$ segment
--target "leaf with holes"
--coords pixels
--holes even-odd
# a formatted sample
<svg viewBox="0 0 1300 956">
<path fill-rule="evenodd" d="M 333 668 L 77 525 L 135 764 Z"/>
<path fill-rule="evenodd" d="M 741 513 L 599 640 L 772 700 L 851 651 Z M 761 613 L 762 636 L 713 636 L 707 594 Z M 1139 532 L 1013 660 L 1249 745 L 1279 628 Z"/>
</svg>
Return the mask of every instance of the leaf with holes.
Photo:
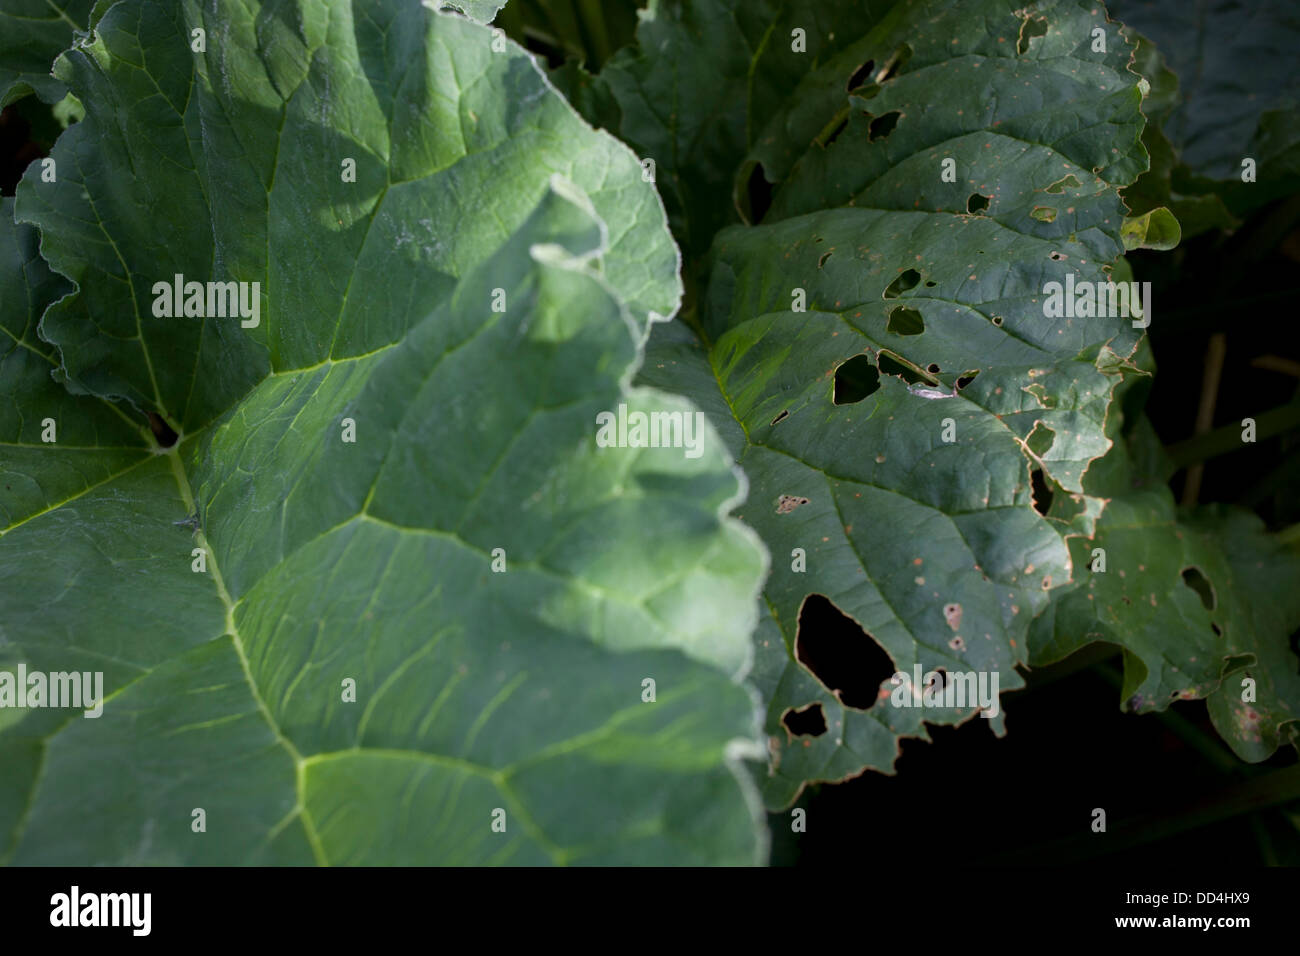
<svg viewBox="0 0 1300 956">
<path fill-rule="evenodd" d="M 625 385 L 651 320 L 674 313 L 682 289 L 663 209 L 629 149 L 583 124 L 518 47 L 495 53 L 489 28 L 415 4 L 330 2 L 169 4 L 124 0 L 105 13 L 92 41 L 60 59 L 57 74 L 86 106 L 86 117 L 58 140 L 56 183 L 29 169 L 0 231 L 0 318 L 7 333 L 1 368 L 0 663 L 13 674 L 102 672 L 102 715 L 39 707 L 0 710 L 0 860 L 47 864 L 208 863 L 749 862 L 766 858 L 759 802 L 739 759 L 761 753 L 755 706 L 744 680 L 764 555 L 751 532 L 726 515 L 741 487 L 717 437 L 706 427 L 693 448 L 600 449 L 592 423 L 601 409 L 691 416 L 686 400 Z M 191 52 L 194 29 L 206 30 L 206 51 Z"/>
<path fill-rule="evenodd" d="M 698 338 L 681 324 L 655 329 L 641 380 L 691 396 L 709 413 L 752 483 L 743 515 L 774 554 L 759 637 L 757 680 L 765 695 L 772 759 L 765 790 L 769 807 L 786 806 L 807 781 L 842 779 L 868 768 L 891 770 L 901 736 L 926 737 L 925 723 L 953 724 L 973 717 L 981 706 L 941 674 L 997 675 L 1001 691 L 1020 686 L 1030 621 L 1075 574 L 1065 537 L 1090 531 L 1101 502 L 1083 493 L 1083 473 L 1111 444 L 1103 431 L 1115 383 L 1143 333 L 1110 300 L 1102 310 L 1061 306 L 1084 287 L 1108 298 L 1111 263 L 1122 254 L 1125 208 L 1117 191 L 1145 168 L 1138 76 L 1126 68 L 1133 49 L 1096 4 L 1055 1 L 1018 14 L 1002 3 L 865 6 L 836 20 L 834 46 L 799 52 L 800 6 L 770 12 L 759 31 L 699 33 L 701 19 L 732 13 L 738 25 L 768 7 L 703 1 L 655 5 L 637 54 L 613 63 L 601 76 L 627 106 L 631 87 L 669 116 L 632 137 L 642 152 L 681 158 L 672 145 L 696 127 L 672 125 L 717 107 L 730 134 L 689 141 L 714 161 L 697 193 L 730 191 L 746 223 L 718 231 L 699 273 Z M 918 666 L 923 679 L 955 689 L 935 708 L 908 707 L 895 671 L 914 684 Z M 666 74 L 705 100 L 682 105 L 655 94 Z M 734 68 L 735 103 L 720 104 L 710 71 Z M 821 707 L 825 731 L 795 733 L 792 722 L 814 705 Z M 678 47 L 728 41 L 700 67 Z M 814 645 L 834 629 L 853 652 L 830 654 Z M 663 31 L 678 37 L 665 54 L 647 40 Z M 704 208 L 700 224 L 726 218 Z M 1049 520 L 1047 495 L 1060 499 Z M 1093 52 L 1099 30 L 1106 50 Z"/>
<path fill-rule="evenodd" d="M 1131 713 L 1165 711 L 1175 699 L 1206 699 L 1215 729 L 1243 760 L 1264 761 L 1281 745 L 1300 739 L 1300 665 L 1287 640 L 1300 624 L 1300 543 L 1267 533 L 1262 521 L 1250 511 L 1221 505 L 1176 509 L 1166 481 L 1173 470 L 1145 418 L 1137 418 L 1127 438 L 1121 430 L 1122 418 L 1116 415 L 1109 424 L 1115 447 L 1088 473 L 1086 489 L 1107 501 L 1092 536 L 1070 539 L 1073 561 L 1081 577 L 1035 621 L 1029 642 L 1033 666 L 1051 664 L 1097 640 L 1123 648 L 1124 672 L 1120 704 Z"/>
</svg>

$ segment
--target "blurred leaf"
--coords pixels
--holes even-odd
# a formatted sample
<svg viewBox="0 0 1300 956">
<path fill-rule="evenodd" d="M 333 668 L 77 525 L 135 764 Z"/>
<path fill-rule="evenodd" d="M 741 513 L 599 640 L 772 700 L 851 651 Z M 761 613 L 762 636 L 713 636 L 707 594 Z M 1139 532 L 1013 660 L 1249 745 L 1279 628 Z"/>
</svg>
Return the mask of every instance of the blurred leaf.
<svg viewBox="0 0 1300 956">
<path fill-rule="evenodd" d="M 1161 59 L 1142 52 L 1135 65 L 1154 87 L 1160 87 L 1150 117 L 1158 122 L 1181 165 L 1172 171 L 1172 192 L 1184 195 L 1219 195 L 1236 217 L 1300 188 L 1300 71 L 1295 70 L 1296 52 L 1300 47 L 1300 16 L 1293 0 L 1200 0 L 1193 5 L 1144 0 L 1114 0 L 1107 4 L 1113 17 L 1151 40 L 1178 79 L 1178 97 L 1171 107 Z M 1243 183 L 1243 159 L 1255 160 L 1257 181 Z M 1188 222 L 1217 217 L 1212 210 L 1202 210 L 1202 216 L 1190 217 Z"/>
</svg>

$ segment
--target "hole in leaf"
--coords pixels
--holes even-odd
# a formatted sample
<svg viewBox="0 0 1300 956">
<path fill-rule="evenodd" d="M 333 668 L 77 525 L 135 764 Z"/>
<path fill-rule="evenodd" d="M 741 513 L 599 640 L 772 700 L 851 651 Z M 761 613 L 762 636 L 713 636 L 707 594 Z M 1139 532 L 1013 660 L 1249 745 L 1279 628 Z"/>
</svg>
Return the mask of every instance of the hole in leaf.
<svg viewBox="0 0 1300 956">
<path fill-rule="evenodd" d="M 875 118 L 870 122 L 868 133 L 868 139 L 872 142 L 888 137 L 895 128 L 901 115 L 901 111 L 892 111 Z"/>
<path fill-rule="evenodd" d="M 866 355 L 861 354 L 853 357 L 843 363 L 835 370 L 833 390 L 833 405 L 843 405 L 859 402 L 879 389 L 879 372 Z"/>
<path fill-rule="evenodd" d="M 890 312 L 887 327 L 888 332 L 906 336 L 924 333 L 925 327 L 923 317 L 919 311 L 903 307 L 898 307 Z"/>
<path fill-rule="evenodd" d="M 1217 636 L 1222 636 L 1222 631 L 1218 624 L 1212 621 L 1211 623 L 1211 627 L 1214 632 Z M 1297 632 L 1297 635 L 1300 635 L 1300 632 Z M 1295 650 L 1294 646 L 1292 650 Z"/>
<path fill-rule="evenodd" d="M 816 737 L 826 733 L 827 727 L 823 710 L 820 702 L 814 702 L 799 709 L 790 708 L 786 710 L 781 719 L 782 723 L 790 733 L 796 736 L 807 736 Z"/>
<path fill-rule="evenodd" d="M 959 391 L 967 387 L 979 374 L 979 370 L 968 370 L 955 381 L 955 388 Z"/>
<path fill-rule="evenodd" d="M 928 280 L 924 283 L 926 287 L 935 287 L 938 283 L 932 280 Z"/>
<path fill-rule="evenodd" d="M 1047 21 L 1045 17 L 1034 17 L 1026 15 L 1021 27 L 1017 44 L 1017 53 L 1022 55 L 1026 53 L 1029 48 L 1031 39 L 1045 35 L 1047 31 Z"/>
<path fill-rule="evenodd" d="M 747 181 L 746 195 L 748 208 L 748 220 L 751 225 L 760 222 L 770 207 L 772 198 L 772 184 L 767 180 L 761 163 L 754 163 Z"/>
<path fill-rule="evenodd" d="M 928 672 L 923 675 L 923 688 L 927 690 L 931 690 L 935 692 L 942 692 L 946 686 L 947 680 L 947 670 L 941 667 Z"/>
<path fill-rule="evenodd" d="M 1002 326 L 1003 322 L 1003 317 L 996 315 L 992 315 L 990 321 L 996 326 Z"/>
<path fill-rule="evenodd" d="M 1026 443 L 1029 450 L 1037 457 L 1042 458 L 1052 447 L 1055 437 L 1054 431 L 1042 421 L 1038 421 L 1027 438 Z"/>
<path fill-rule="evenodd" d="M 971 214 L 980 214 L 989 207 L 991 197 L 982 195 L 978 193 L 974 193 L 968 198 L 967 205 L 967 211 Z"/>
<path fill-rule="evenodd" d="M 788 410 L 783 410 L 769 423 L 773 426 L 786 418 L 789 414 Z"/>
<path fill-rule="evenodd" d="M 921 278 L 920 273 L 913 269 L 907 269 L 894 279 L 885 289 L 883 295 L 884 299 L 896 298 L 903 292 L 909 291 L 917 285 Z"/>
<path fill-rule="evenodd" d="M 155 412 L 149 411 L 148 415 L 149 423 L 154 436 L 160 447 L 167 448 L 174 446 L 178 438 L 177 433 Z"/>
<path fill-rule="evenodd" d="M 1213 586 L 1200 569 L 1193 565 L 1183 569 L 1181 573 L 1184 583 L 1198 594 L 1203 605 L 1207 611 L 1214 611 L 1217 606 L 1217 598 Z"/>
<path fill-rule="evenodd" d="M 932 374 L 936 374 L 941 371 L 940 366 L 936 363 L 930 363 L 927 367 L 927 371 Z"/>
<path fill-rule="evenodd" d="M 1054 207 L 1040 206 L 1036 206 L 1030 212 L 1031 217 L 1038 221 L 1050 223 L 1054 221 L 1057 215 L 1057 211 Z"/>
<path fill-rule="evenodd" d="M 1056 401 L 1055 397 L 1051 395 L 1041 383 L 1035 383 L 1024 387 L 1023 386 L 1022 391 L 1034 396 L 1037 400 L 1042 408 L 1050 409 L 1056 407 Z M 1048 428 L 1047 426 L 1037 422 L 1036 427 Z"/>
<path fill-rule="evenodd" d="M 863 64 L 852 74 L 847 83 L 846 90 L 851 92 L 862 86 L 867 82 L 874 67 L 874 60 L 868 60 Z"/>
<path fill-rule="evenodd" d="M 920 367 L 896 354 L 887 350 L 881 350 L 878 355 L 878 368 L 881 373 L 893 375 L 900 378 L 909 384 L 915 384 L 923 382 L 932 385 L 937 384 L 937 380 L 923 371 Z"/>
<path fill-rule="evenodd" d="M 1034 511 L 1045 517 L 1050 509 L 1053 498 L 1053 493 L 1046 480 L 1041 467 L 1036 467 L 1031 470 L 1031 485 Z"/>
<path fill-rule="evenodd" d="M 1080 186 L 1079 182 L 1071 173 L 1063 178 L 1045 188 L 1045 192 L 1051 194 L 1062 194 L 1067 187 L 1076 188 Z"/>
<path fill-rule="evenodd" d="M 895 673 L 896 669 L 889 656 L 870 634 L 821 594 L 809 594 L 799 609 L 795 649 L 796 659 L 804 666 L 845 705 L 862 709 L 870 708 L 875 702 L 880 685 Z"/>
<path fill-rule="evenodd" d="M 1049 254 L 1049 258 L 1055 261 L 1060 261 L 1066 259 L 1065 255 L 1059 252 L 1055 251 Z"/>
<path fill-rule="evenodd" d="M 829 259 L 832 254 L 830 250 L 821 255 L 818 261 L 818 268 L 821 269 L 823 268 L 825 262 Z"/>
</svg>

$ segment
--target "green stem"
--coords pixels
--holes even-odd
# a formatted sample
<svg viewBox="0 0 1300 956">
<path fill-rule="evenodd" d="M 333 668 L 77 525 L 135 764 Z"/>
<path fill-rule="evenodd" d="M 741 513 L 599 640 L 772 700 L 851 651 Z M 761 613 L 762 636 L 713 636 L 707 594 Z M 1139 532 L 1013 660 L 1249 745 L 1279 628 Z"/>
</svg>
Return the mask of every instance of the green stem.
<svg viewBox="0 0 1300 956">
<path fill-rule="evenodd" d="M 577 0 L 578 16 L 585 29 L 589 54 L 588 61 L 588 68 L 595 71 L 614 53 L 602 5 L 606 0 Z"/>
<path fill-rule="evenodd" d="M 1169 446 L 1166 451 L 1177 466 L 1182 467 L 1243 448 L 1242 427 L 1239 423 L 1234 423 Z M 1267 411 L 1255 416 L 1256 430 L 1256 440 L 1268 438 L 1300 427 L 1300 403 L 1293 402 Z"/>
</svg>

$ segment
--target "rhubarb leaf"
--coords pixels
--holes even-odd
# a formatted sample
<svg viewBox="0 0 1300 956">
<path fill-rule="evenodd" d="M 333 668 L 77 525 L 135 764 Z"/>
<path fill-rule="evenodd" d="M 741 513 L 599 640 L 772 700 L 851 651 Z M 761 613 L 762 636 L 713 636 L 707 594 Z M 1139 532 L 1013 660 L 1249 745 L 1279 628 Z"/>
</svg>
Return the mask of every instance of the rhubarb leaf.
<svg viewBox="0 0 1300 956">
<path fill-rule="evenodd" d="M 719 439 L 706 425 L 692 448 L 599 447 L 595 422 L 601 410 L 694 415 L 687 400 L 629 386 L 649 323 L 676 310 L 681 288 L 663 209 L 630 150 L 582 123 L 518 46 L 495 52 L 490 28 L 416 4 L 331 2 L 166 4 L 125 0 L 105 12 L 92 41 L 59 59 L 59 73 L 87 110 L 55 145 L 56 181 L 30 170 L 3 222 L 3 352 L 0 513 L 0 665 L 9 672 L 103 672 L 103 715 L 32 705 L 0 729 L 0 858 L 21 864 L 755 863 L 767 854 L 757 795 L 739 761 L 759 753 L 757 715 L 746 676 L 764 555 L 751 532 L 726 514 L 743 489 Z M 176 274 L 186 281 L 260 284 L 256 325 L 236 315 L 160 315 Z M 58 423 L 53 443 L 42 440 L 42 419 Z"/>
</svg>

